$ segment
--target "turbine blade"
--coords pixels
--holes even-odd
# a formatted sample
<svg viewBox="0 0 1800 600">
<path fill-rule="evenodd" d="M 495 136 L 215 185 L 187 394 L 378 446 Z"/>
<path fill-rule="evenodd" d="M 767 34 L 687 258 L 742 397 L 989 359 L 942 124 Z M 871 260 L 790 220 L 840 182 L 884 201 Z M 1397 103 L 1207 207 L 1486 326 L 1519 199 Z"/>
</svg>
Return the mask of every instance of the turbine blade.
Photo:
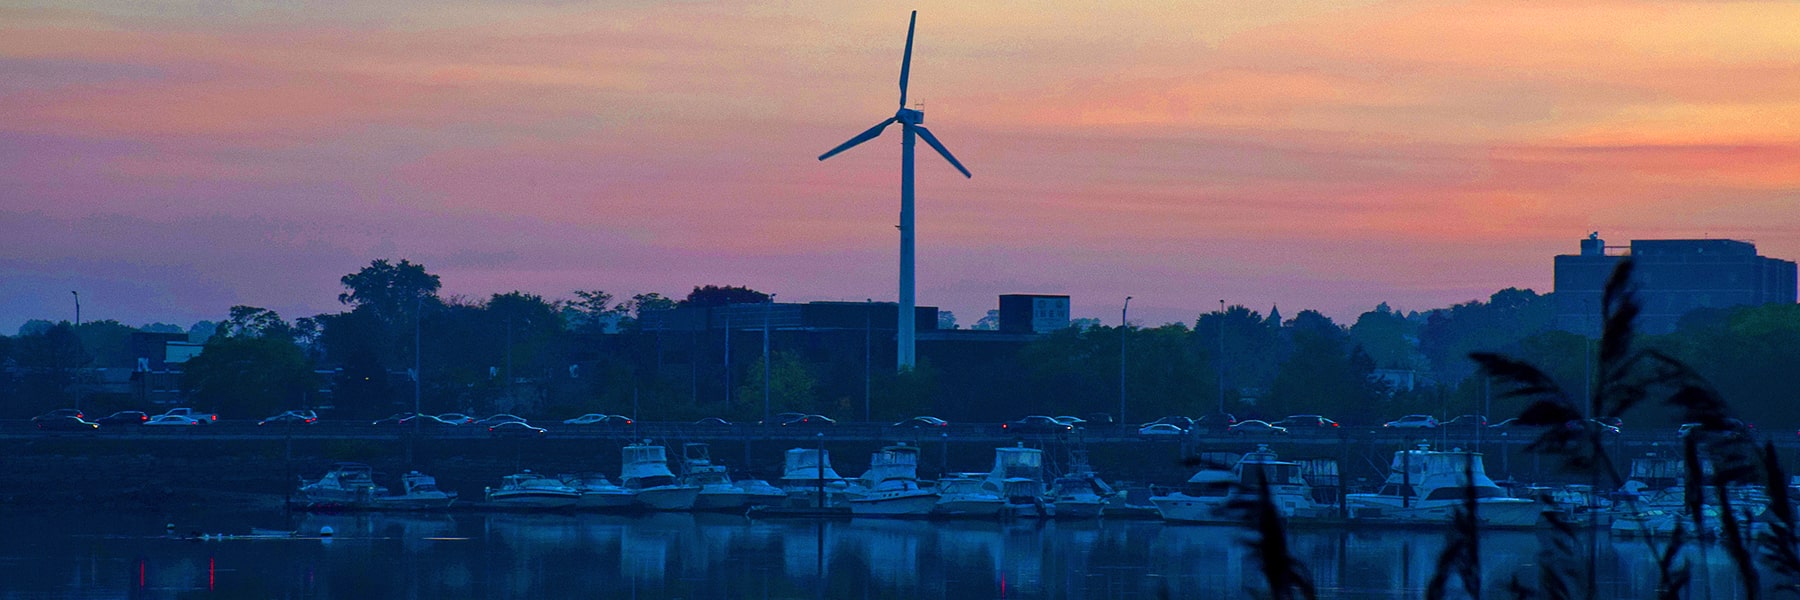
<svg viewBox="0 0 1800 600">
<path fill-rule="evenodd" d="M 945 146 L 940 143 L 930 131 L 923 126 L 919 125 L 907 125 L 910 127 L 928 144 L 939 153 L 954 167 L 968 178 L 972 178 L 972 174 L 949 152 Z"/>
<path fill-rule="evenodd" d="M 905 109 L 910 67 L 910 59 L 916 22 L 917 10 L 912 12 L 903 59 L 902 68 L 899 81 L 900 97 L 899 107 Z"/>
<path fill-rule="evenodd" d="M 822 161 L 859 144 L 879 136 L 886 127 L 896 122 L 897 118 L 890 117 L 842 144 L 819 156 L 818 160 Z"/>
</svg>

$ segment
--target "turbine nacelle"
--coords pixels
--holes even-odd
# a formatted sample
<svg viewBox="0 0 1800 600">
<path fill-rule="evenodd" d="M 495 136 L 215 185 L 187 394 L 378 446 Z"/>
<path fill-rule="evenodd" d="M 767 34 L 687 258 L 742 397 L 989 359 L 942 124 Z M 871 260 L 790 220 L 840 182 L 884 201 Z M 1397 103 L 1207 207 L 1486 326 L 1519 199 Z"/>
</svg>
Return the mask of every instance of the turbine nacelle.
<svg viewBox="0 0 1800 600">
<path fill-rule="evenodd" d="M 911 125 L 921 125 L 924 121 L 924 112 L 917 110 L 904 108 L 900 108 L 894 118 L 901 123 Z"/>
</svg>

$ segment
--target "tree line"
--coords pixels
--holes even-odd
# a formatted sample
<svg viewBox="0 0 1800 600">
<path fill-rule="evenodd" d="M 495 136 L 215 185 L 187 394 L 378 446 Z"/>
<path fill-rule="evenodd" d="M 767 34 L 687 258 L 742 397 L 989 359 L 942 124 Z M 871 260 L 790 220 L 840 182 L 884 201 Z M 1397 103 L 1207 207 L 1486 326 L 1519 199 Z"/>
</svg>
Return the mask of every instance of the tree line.
<svg viewBox="0 0 1800 600">
<path fill-rule="evenodd" d="M 1593 376 L 1594 340 L 1554 329 L 1552 296 L 1514 288 L 1450 307 L 1410 312 L 1379 305 L 1346 325 L 1310 309 L 1288 318 L 1238 305 L 1198 315 L 1192 323 L 1114 327 L 1085 323 L 1023 342 L 922 341 L 919 367 L 894 374 L 891 337 L 868 338 L 866 331 L 773 331 L 766 368 L 760 330 L 675 331 L 643 326 L 644 314 L 680 307 L 711 307 L 769 302 L 771 295 L 743 286 L 698 286 L 679 299 L 649 292 L 621 298 L 599 289 L 579 290 L 560 300 L 514 290 L 480 298 L 442 295 L 440 279 L 416 262 L 378 260 L 340 279 L 342 311 L 289 320 L 264 307 L 234 306 L 220 321 L 198 323 L 186 333 L 204 349 L 182 367 L 181 386 L 194 405 L 249 419 L 292 408 L 330 404 L 339 415 L 365 417 L 412 410 L 415 385 L 424 412 L 509 412 L 559 417 L 590 412 L 622 413 L 655 420 L 687 420 L 710 416 L 752 422 L 768 412 L 800 411 L 853 420 L 892 420 L 928 413 L 956 421 L 995 421 L 1033 414 L 1119 413 L 1122 377 L 1126 418 L 1133 422 L 1226 410 L 1244 419 L 1315 413 L 1353 424 L 1373 425 L 1406 413 L 1516 415 L 1519 401 L 1495 390 L 1467 357 L 1472 352 L 1500 352 L 1536 363 L 1569 389 L 1581 389 Z M 1694 312 L 1673 333 L 1641 340 L 1702 372 L 1752 422 L 1786 425 L 1792 420 L 1782 382 L 1800 359 L 1800 306 L 1771 305 Z M 13 417 L 72 404 L 76 393 L 97 409 L 133 407 L 129 395 L 105 394 L 83 376 L 95 367 L 130 368 L 136 359 L 128 343 L 133 331 L 183 332 L 165 323 L 136 328 L 103 320 L 79 324 L 30 321 L 14 336 L 0 336 L 0 394 Z"/>
</svg>

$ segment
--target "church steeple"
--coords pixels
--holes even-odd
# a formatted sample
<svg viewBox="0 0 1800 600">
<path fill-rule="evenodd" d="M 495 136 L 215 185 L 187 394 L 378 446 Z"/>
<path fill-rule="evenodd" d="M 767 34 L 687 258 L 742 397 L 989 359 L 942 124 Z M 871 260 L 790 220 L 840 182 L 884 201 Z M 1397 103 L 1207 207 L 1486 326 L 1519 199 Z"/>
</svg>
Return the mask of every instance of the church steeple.
<svg viewBox="0 0 1800 600">
<path fill-rule="evenodd" d="M 1280 328 L 1283 322 L 1281 315 L 1279 311 L 1278 305 L 1273 305 L 1270 314 L 1264 322 L 1265 326 L 1278 329 Z"/>
</svg>

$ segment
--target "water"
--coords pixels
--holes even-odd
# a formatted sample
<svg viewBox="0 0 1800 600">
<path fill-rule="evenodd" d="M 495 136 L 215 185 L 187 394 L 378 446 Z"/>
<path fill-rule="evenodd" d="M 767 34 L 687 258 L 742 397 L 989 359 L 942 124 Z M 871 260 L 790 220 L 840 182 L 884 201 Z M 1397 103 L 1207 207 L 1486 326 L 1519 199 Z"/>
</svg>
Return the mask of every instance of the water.
<svg viewBox="0 0 1800 600">
<path fill-rule="evenodd" d="M 190 541 L 166 537 L 162 516 L 40 512 L 0 514 L 0 598 L 439 598 L 443 597 L 546 598 L 575 596 L 621 598 L 1056 598 L 1250 597 L 1262 578 L 1237 529 L 1223 527 L 1166 525 L 1151 521 L 1031 523 L 881 521 L 753 521 L 733 516 L 670 514 L 639 517 L 588 515 L 360 515 L 204 514 L 177 518 L 181 531 L 249 533 L 251 527 L 294 529 L 309 535 L 328 525 L 336 531 L 332 539 Z M 1435 530 L 1296 531 L 1292 550 L 1309 566 L 1324 598 L 1421 598 L 1444 540 Z M 1601 598 L 1653 597 L 1656 567 L 1642 541 L 1603 541 L 1597 558 Z M 1488 532 L 1481 541 L 1485 586 L 1492 597 L 1503 597 L 1506 580 L 1516 573 L 1530 582 L 1535 576 L 1538 541 L 1534 532 Z M 1723 551 L 1691 554 L 1698 580 L 1712 582 L 1712 599 L 1741 595 Z"/>
</svg>

